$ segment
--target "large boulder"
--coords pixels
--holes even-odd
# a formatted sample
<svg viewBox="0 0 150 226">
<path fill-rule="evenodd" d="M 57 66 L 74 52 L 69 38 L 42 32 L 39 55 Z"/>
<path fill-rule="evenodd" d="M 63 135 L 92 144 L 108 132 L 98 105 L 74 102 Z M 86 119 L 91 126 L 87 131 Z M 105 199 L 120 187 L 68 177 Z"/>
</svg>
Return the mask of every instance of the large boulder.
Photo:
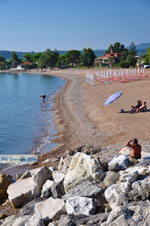
<svg viewBox="0 0 150 226">
<path fill-rule="evenodd" d="M 122 172 L 120 178 L 118 179 L 122 182 L 125 182 L 132 183 L 137 180 L 138 176 L 139 175 L 137 170 L 130 170 L 130 168 L 128 169 L 127 170 Z"/>
<path fill-rule="evenodd" d="M 105 199 L 104 198 L 104 188 L 99 186 L 94 185 L 92 182 L 88 181 L 83 181 L 83 182 L 70 190 L 63 196 L 63 199 L 67 200 L 75 196 L 85 197 L 90 198 L 94 198 L 98 200 L 99 200 L 100 203 L 103 204 Z"/>
<path fill-rule="evenodd" d="M 81 183 L 82 181 L 87 180 L 92 181 L 92 180 L 96 181 L 100 181 L 103 179 L 104 175 L 104 173 L 101 167 L 100 163 L 97 158 L 87 155 L 83 153 L 78 153 L 76 154 L 75 154 L 69 166 L 68 172 L 65 177 L 64 182 L 64 187 L 66 192 L 70 190 L 72 188 Z"/>
<path fill-rule="evenodd" d="M 142 175 L 145 176 L 150 174 L 150 172 L 148 168 L 147 167 L 137 166 L 133 166 L 135 167 L 131 167 L 125 170 L 126 171 L 121 171 L 119 172 L 120 176 L 124 174 L 131 174 L 137 172 L 138 172 L 138 175 Z"/>
<path fill-rule="evenodd" d="M 130 190 L 131 190 L 131 186 L 130 184 L 126 182 L 121 182 L 123 183 L 114 184 L 107 188 L 105 192 L 105 197 L 109 204 L 112 209 L 114 209 L 116 206 L 125 205 L 128 203 L 128 197 L 127 195 Z"/>
<path fill-rule="evenodd" d="M 29 215 L 33 215 L 34 213 L 34 208 L 36 204 L 44 200 L 41 199 L 43 198 L 37 198 L 28 203 L 24 205 L 24 207 L 20 210 L 19 215 L 20 216 Z"/>
<path fill-rule="evenodd" d="M 138 162 L 138 166 L 144 166 L 142 167 L 146 166 L 149 166 L 150 164 L 150 153 L 146 152 L 141 152 L 141 159 L 138 160 L 139 164 Z"/>
<path fill-rule="evenodd" d="M 39 211 L 42 217 L 42 219 L 46 224 L 53 220 L 59 220 L 61 215 L 66 213 L 66 211 L 65 202 L 63 200 L 59 199 L 54 199 L 51 197 L 45 201 L 39 203 L 35 205 L 35 213 L 34 215 L 36 215 Z"/>
<path fill-rule="evenodd" d="M 129 204 L 126 206 L 121 206 L 117 207 L 111 211 L 106 222 L 102 223 L 101 226 L 110 226 L 114 225 L 118 226 L 122 225 L 123 226 L 144 226 L 142 225 L 149 226 L 150 224 L 150 213 L 149 215 L 150 203 L 148 199 L 147 201 L 143 202 L 133 202 Z"/>
<path fill-rule="evenodd" d="M 63 182 L 64 178 L 65 178 L 65 174 L 63 172 L 59 171 L 53 171 L 52 174 L 53 178 L 55 183 L 59 183 Z"/>
<path fill-rule="evenodd" d="M 63 171 L 66 172 L 68 170 L 70 163 L 72 159 L 72 156 L 67 155 L 64 159 L 62 156 L 59 162 L 58 169 L 59 171 Z"/>
<path fill-rule="evenodd" d="M 39 167 L 41 168 L 37 168 L 30 171 L 31 173 L 32 179 L 33 177 L 34 184 L 38 186 L 41 189 L 43 185 L 47 179 L 52 179 L 52 173 L 49 169 L 48 167 Z"/>
<path fill-rule="evenodd" d="M 150 196 L 150 176 L 148 177 L 147 177 L 143 180 L 139 180 L 134 182 L 133 184 L 132 182 L 132 189 L 128 194 L 129 200 L 133 201 L 132 200 L 138 201 L 136 200 L 144 200 L 149 198 Z"/>
<path fill-rule="evenodd" d="M 1 200 L 7 196 L 7 190 L 8 186 L 12 183 L 12 177 L 8 175 L 4 174 L 0 174 L 0 202 L 3 201 Z"/>
<path fill-rule="evenodd" d="M 41 168 L 37 168 L 37 169 L 32 171 L 31 174 L 33 176 L 25 179 L 19 180 L 9 186 L 7 190 L 9 200 L 10 200 L 14 207 L 18 207 L 22 206 L 26 203 L 40 196 L 41 190 L 43 185 L 48 178 L 52 176 L 50 172 L 47 167 L 43 167 Z"/>
<path fill-rule="evenodd" d="M 95 212 L 97 204 L 98 205 L 94 199 L 90 198 L 75 196 L 67 200 L 66 204 L 66 208 L 67 214 L 79 215 L 80 214 L 90 216 L 88 215 L 93 215 Z"/>
<path fill-rule="evenodd" d="M 129 159 L 128 157 L 124 155 L 120 155 L 120 156 L 114 158 L 110 161 L 108 165 L 109 165 L 109 170 L 112 171 L 118 171 L 127 169 L 129 165 Z"/>
<path fill-rule="evenodd" d="M 119 178 L 119 172 L 115 172 L 111 171 L 113 172 L 108 172 L 105 177 L 103 182 L 106 187 L 108 187 L 115 183 Z"/>
</svg>

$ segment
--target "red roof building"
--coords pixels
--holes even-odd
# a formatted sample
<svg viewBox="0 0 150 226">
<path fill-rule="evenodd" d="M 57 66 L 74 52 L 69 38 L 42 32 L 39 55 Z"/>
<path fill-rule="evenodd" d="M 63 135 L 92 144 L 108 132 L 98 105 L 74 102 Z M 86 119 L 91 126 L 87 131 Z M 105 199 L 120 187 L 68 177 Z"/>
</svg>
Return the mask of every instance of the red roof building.
<svg viewBox="0 0 150 226">
<path fill-rule="evenodd" d="M 104 56 L 96 58 L 95 61 L 95 65 L 100 66 L 105 66 L 112 67 L 116 62 L 116 61 L 120 60 L 121 56 L 121 53 L 116 53 L 110 52 L 112 53 L 105 54 Z"/>
<path fill-rule="evenodd" d="M 25 62 L 21 64 L 22 66 L 27 65 L 32 65 L 34 63 L 29 62 Z"/>
</svg>

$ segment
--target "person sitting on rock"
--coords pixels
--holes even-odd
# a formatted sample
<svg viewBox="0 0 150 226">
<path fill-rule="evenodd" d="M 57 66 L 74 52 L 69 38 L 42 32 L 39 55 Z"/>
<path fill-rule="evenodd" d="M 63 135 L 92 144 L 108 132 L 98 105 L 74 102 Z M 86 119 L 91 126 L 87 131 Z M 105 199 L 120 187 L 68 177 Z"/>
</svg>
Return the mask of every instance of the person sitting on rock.
<svg viewBox="0 0 150 226">
<path fill-rule="evenodd" d="M 142 105 L 141 107 L 140 105 L 140 107 L 136 109 L 136 113 L 142 111 L 146 111 L 147 109 L 146 102 L 144 101 Z"/>
<path fill-rule="evenodd" d="M 130 158 L 140 159 L 141 157 L 141 149 L 142 149 L 140 144 L 138 144 L 138 140 L 135 138 L 127 142 L 126 146 L 131 148 L 130 154 Z"/>
</svg>

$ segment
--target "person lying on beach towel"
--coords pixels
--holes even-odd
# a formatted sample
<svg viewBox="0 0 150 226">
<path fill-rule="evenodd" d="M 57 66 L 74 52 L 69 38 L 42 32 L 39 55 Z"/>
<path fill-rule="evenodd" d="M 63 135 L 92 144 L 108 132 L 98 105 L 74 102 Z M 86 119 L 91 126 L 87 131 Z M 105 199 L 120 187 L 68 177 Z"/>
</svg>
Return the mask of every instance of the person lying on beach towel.
<svg viewBox="0 0 150 226">
<path fill-rule="evenodd" d="M 137 105 L 135 106 L 131 106 L 131 113 L 135 113 L 137 109 L 141 107 L 142 105 L 142 101 L 141 100 L 137 100 Z"/>
<path fill-rule="evenodd" d="M 147 109 L 146 102 L 144 101 L 142 105 L 141 107 L 140 105 L 140 107 L 136 109 L 136 113 L 142 111 L 146 111 Z"/>
</svg>

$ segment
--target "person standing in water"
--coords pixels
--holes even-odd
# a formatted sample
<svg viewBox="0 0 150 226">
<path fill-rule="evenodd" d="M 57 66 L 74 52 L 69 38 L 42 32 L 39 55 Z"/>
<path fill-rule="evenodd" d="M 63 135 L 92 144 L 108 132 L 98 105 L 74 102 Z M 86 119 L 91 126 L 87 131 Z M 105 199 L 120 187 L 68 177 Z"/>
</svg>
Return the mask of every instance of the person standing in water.
<svg viewBox="0 0 150 226">
<path fill-rule="evenodd" d="M 45 103 L 46 95 L 44 93 L 43 95 L 39 96 L 43 98 L 43 103 Z"/>
</svg>

